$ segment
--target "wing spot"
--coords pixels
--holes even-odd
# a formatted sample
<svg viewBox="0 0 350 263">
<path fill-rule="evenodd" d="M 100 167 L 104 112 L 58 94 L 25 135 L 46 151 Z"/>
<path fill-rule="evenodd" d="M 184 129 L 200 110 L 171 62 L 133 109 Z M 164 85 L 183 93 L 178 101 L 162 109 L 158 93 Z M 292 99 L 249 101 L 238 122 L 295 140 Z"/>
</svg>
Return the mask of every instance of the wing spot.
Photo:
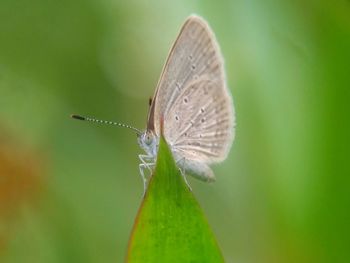
<svg viewBox="0 0 350 263">
<path fill-rule="evenodd" d="M 203 107 L 200 109 L 202 114 L 203 113 L 205 112 L 205 109 Z"/>
<path fill-rule="evenodd" d="M 186 105 L 188 102 L 188 98 L 186 96 L 183 100 L 183 101 Z"/>
<path fill-rule="evenodd" d="M 178 121 L 179 120 L 179 116 L 177 115 L 175 115 L 175 120 Z"/>
<path fill-rule="evenodd" d="M 196 69 L 196 65 L 194 64 L 192 64 L 191 67 L 192 70 L 195 70 Z"/>
</svg>

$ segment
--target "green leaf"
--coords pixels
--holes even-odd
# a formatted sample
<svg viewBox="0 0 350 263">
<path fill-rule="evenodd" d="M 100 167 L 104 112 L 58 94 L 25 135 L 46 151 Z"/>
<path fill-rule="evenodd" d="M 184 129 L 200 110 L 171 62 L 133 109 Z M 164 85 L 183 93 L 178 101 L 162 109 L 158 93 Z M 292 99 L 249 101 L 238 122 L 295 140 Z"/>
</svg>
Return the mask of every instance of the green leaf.
<svg viewBox="0 0 350 263">
<path fill-rule="evenodd" d="M 161 137 L 156 167 L 153 175 L 135 221 L 132 233 L 130 238 L 126 262 L 132 263 L 139 262 L 145 263 L 160 262 L 184 262 L 198 263 L 215 262 L 224 262 L 222 255 L 212 232 L 202 211 L 176 165 L 167 144 Z"/>
</svg>

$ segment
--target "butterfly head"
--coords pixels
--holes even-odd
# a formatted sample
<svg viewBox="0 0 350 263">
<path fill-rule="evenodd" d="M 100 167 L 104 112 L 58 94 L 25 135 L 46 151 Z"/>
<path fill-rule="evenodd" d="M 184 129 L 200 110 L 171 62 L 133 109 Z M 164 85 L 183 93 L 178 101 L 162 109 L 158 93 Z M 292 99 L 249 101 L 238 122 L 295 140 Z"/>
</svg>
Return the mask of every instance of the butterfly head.
<svg viewBox="0 0 350 263">
<path fill-rule="evenodd" d="M 141 148 L 149 155 L 155 157 L 157 154 L 159 139 L 157 135 L 151 130 L 146 130 L 138 136 L 138 142 Z"/>
</svg>

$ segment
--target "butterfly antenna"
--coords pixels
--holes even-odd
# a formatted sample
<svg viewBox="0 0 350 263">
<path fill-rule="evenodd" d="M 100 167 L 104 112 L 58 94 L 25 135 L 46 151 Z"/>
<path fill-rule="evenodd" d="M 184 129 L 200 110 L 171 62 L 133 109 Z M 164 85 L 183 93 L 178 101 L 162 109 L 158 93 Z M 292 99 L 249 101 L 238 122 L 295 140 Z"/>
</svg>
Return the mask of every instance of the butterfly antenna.
<svg viewBox="0 0 350 263">
<path fill-rule="evenodd" d="M 83 121 L 86 121 L 99 123 L 111 125 L 114 125 L 127 128 L 132 130 L 136 132 L 139 136 L 140 135 L 143 133 L 138 129 L 136 128 L 122 123 L 110 121 L 96 119 L 94 118 L 84 116 L 73 114 L 72 113 L 71 118 Z"/>
</svg>

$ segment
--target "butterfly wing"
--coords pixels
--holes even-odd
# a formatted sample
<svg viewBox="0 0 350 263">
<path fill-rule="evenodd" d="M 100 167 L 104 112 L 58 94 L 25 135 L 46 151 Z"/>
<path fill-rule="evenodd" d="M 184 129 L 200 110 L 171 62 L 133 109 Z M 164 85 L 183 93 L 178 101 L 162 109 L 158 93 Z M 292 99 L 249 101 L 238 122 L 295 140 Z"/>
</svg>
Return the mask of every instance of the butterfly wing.
<svg viewBox="0 0 350 263">
<path fill-rule="evenodd" d="M 180 155 L 188 159 L 201 157 L 208 163 L 221 161 L 225 158 L 232 142 L 234 117 L 231 97 L 225 83 L 225 77 L 222 57 L 214 35 L 206 22 L 198 16 L 190 16 L 183 26 L 169 54 L 156 90 L 149 114 L 147 128 L 160 136 L 160 119 L 164 118 L 164 135 L 166 139 Z M 208 141 L 208 148 L 205 144 L 199 145 L 204 135 Z M 181 132 L 184 128 L 188 129 L 187 134 Z M 204 115 L 208 120 L 203 123 L 202 120 Z M 204 107 L 205 113 L 199 114 Z M 193 123 L 191 127 L 187 128 L 189 123 Z M 186 119 L 175 120 L 181 117 Z M 220 122 L 222 116 L 222 125 Z"/>
<path fill-rule="evenodd" d="M 230 97 L 220 85 L 220 82 L 203 77 L 190 83 L 179 95 L 170 110 L 164 118 L 164 135 L 170 145 L 175 155 L 190 160 L 201 160 L 206 163 L 220 162 L 225 159 L 231 146 L 233 135 L 233 126 L 232 103 Z"/>
</svg>

